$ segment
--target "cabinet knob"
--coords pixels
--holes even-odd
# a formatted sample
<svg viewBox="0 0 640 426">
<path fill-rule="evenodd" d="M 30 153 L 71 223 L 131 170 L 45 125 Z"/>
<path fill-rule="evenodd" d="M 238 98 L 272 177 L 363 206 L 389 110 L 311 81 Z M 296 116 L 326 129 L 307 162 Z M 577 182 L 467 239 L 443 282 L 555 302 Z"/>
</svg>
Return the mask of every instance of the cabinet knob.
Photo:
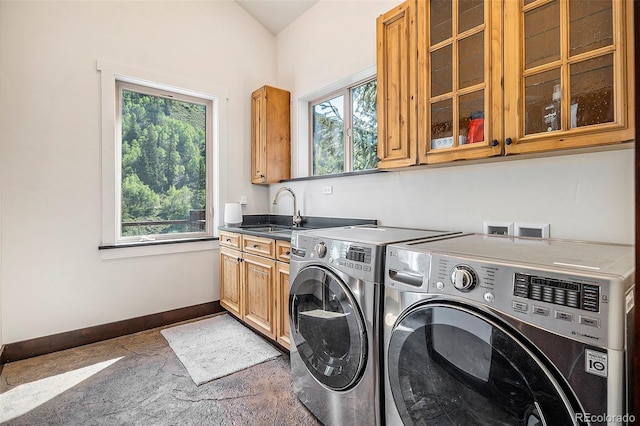
<svg viewBox="0 0 640 426">
<path fill-rule="evenodd" d="M 228 238 L 227 237 L 226 242 L 231 242 L 231 240 L 232 239 Z"/>
<path fill-rule="evenodd" d="M 491 142 L 491 146 L 493 147 L 498 146 L 499 143 L 497 139 L 493 139 Z"/>
<path fill-rule="evenodd" d="M 292 253 L 290 251 L 286 251 L 285 254 L 287 256 L 288 256 Z"/>
<path fill-rule="evenodd" d="M 254 249 L 258 249 L 259 247 L 259 245 L 258 244 L 254 244 L 253 247 Z"/>
<path fill-rule="evenodd" d="M 512 138 L 508 137 L 507 139 L 506 137 L 505 144 L 507 145 L 511 145 L 513 142 Z"/>
</svg>

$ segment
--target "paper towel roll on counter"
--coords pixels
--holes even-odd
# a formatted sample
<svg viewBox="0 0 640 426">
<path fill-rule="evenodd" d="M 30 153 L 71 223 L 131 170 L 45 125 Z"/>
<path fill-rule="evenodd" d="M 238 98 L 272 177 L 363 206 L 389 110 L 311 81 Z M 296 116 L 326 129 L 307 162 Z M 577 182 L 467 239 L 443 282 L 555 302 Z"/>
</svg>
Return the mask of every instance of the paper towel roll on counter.
<svg viewBox="0 0 640 426">
<path fill-rule="evenodd" d="M 242 215 L 242 208 L 240 203 L 225 203 L 224 216 L 224 222 L 226 226 L 240 226 L 243 220 Z"/>
</svg>

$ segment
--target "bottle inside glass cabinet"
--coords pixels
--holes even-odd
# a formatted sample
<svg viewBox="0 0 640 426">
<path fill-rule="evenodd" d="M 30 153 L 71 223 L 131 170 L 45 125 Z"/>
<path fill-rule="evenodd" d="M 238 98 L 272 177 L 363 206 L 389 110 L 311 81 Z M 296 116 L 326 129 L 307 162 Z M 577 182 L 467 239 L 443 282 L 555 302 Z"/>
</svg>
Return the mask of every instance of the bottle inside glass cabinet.
<svg viewBox="0 0 640 426">
<path fill-rule="evenodd" d="M 548 131 L 553 131 L 561 129 L 561 93 L 560 84 L 555 84 L 552 98 L 552 102 L 544 107 L 543 114 L 543 121 L 544 127 L 542 127 Z"/>
</svg>

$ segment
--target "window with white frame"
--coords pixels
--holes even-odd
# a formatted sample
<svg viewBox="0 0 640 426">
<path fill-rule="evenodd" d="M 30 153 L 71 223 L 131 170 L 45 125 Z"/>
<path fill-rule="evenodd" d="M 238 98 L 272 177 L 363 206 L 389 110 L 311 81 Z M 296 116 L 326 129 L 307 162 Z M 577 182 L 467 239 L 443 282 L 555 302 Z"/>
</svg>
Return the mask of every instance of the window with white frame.
<svg viewBox="0 0 640 426">
<path fill-rule="evenodd" d="M 377 82 L 376 78 L 371 78 L 330 94 L 309 103 L 310 111 L 311 155 L 311 175 L 316 176 L 368 170 L 377 168 Z"/>
<path fill-rule="evenodd" d="M 213 226 L 209 212 L 212 204 L 210 186 L 212 172 L 209 157 L 212 152 L 213 103 L 211 99 L 205 99 L 176 92 L 129 82 L 116 80 L 116 180 L 115 207 L 118 218 L 116 243 L 210 237 L 213 233 Z"/>
</svg>

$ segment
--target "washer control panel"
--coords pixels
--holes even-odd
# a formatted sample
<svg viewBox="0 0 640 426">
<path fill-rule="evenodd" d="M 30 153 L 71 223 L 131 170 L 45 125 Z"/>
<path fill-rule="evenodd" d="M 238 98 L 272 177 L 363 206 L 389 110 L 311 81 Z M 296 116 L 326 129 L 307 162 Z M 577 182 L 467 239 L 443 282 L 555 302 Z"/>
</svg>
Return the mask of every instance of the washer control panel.
<svg viewBox="0 0 640 426">
<path fill-rule="evenodd" d="M 378 262 L 382 258 L 379 247 L 371 245 L 320 238 L 316 236 L 309 236 L 301 233 L 292 238 L 292 263 L 303 262 L 315 262 L 319 264 L 325 264 L 352 277 L 367 281 L 380 282 L 382 273 L 381 266 Z"/>
<path fill-rule="evenodd" d="M 427 293 L 444 296 L 450 300 L 469 301 L 561 335 L 593 345 L 610 347 L 623 346 L 624 342 L 611 342 L 609 328 L 624 326 L 625 299 L 623 279 L 610 278 L 595 274 L 559 270 L 540 270 L 517 265 L 483 262 L 473 259 L 435 254 L 430 254 L 431 259 L 428 277 L 425 281 Z"/>
</svg>

